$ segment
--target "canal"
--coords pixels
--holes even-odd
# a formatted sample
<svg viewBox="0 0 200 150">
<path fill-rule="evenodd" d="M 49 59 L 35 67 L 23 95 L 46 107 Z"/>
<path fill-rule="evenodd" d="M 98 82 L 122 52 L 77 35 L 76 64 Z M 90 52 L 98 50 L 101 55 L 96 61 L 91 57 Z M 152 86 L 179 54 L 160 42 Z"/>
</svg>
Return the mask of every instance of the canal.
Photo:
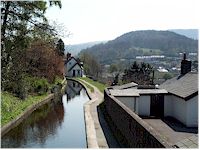
<svg viewBox="0 0 200 150">
<path fill-rule="evenodd" d="M 59 99 L 52 100 L 51 102 L 42 106 L 36 110 L 27 118 L 25 120 L 2 137 L 1 142 L 1 147 L 4 148 L 87 148 L 86 139 L 83 104 L 89 100 L 86 92 L 82 85 L 76 82 L 68 80 L 65 94 Z"/>
</svg>

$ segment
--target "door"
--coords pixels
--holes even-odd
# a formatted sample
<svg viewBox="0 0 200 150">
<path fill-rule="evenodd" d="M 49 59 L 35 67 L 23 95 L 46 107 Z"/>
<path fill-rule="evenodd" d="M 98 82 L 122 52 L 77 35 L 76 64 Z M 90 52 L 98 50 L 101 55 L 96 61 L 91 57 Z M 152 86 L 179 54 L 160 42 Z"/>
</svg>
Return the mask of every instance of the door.
<svg viewBox="0 0 200 150">
<path fill-rule="evenodd" d="M 158 118 L 164 117 L 164 95 L 159 94 L 157 95 L 151 95 L 151 99 L 150 110 L 150 114 L 151 116 L 160 117 Z"/>
<path fill-rule="evenodd" d="M 75 70 L 73 70 L 73 77 L 75 77 Z"/>
</svg>

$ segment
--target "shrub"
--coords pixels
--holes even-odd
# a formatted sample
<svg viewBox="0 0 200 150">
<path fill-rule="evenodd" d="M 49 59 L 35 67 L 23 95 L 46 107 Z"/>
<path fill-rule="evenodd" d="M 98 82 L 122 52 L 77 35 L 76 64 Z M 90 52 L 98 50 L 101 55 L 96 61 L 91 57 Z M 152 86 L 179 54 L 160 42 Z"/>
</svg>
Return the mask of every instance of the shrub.
<svg viewBox="0 0 200 150">
<path fill-rule="evenodd" d="M 48 79 L 43 78 L 33 77 L 26 77 L 26 79 L 25 79 L 28 84 L 29 85 L 28 90 L 30 93 L 35 93 L 40 94 L 40 95 L 45 93 L 47 92 L 49 88 L 49 84 L 47 80 Z"/>
</svg>

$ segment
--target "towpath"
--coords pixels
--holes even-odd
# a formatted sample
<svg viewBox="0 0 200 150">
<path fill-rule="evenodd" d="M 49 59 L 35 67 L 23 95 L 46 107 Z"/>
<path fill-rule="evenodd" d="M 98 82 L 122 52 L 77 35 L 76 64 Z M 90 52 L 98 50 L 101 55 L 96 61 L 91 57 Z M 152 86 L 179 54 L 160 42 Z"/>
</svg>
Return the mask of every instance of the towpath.
<svg viewBox="0 0 200 150">
<path fill-rule="evenodd" d="M 103 93 L 100 92 L 98 88 L 87 82 L 81 79 L 78 79 L 83 83 L 85 83 L 89 85 L 94 88 L 94 92 L 92 92 L 85 86 L 91 99 L 91 100 L 87 102 L 84 106 L 85 115 L 87 140 L 88 144 L 88 148 L 119 148 L 119 145 L 113 136 L 105 120 L 101 111 L 98 107 L 103 101 Z"/>
</svg>

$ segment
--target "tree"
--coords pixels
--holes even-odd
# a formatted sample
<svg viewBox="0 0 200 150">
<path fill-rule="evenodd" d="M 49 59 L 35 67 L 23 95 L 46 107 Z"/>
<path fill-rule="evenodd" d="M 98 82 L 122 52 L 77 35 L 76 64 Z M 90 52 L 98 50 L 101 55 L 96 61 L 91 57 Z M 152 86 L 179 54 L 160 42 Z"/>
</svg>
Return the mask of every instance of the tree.
<svg viewBox="0 0 200 150">
<path fill-rule="evenodd" d="M 119 78 L 119 73 L 115 75 L 117 76 L 114 77 L 114 80 L 111 85 L 113 86 L 118 84 Z"/>
<path fill-rule="evenodd" d="M 118 70 L 117 65 L 115 64 L 111 64 L 109 68 L 109 72 L 111 73 L 119 71 Z"/>
<path fill-rule="evenodd" d="M 102 67 L 101 66 L 96 59 L 89 54 L 85 52 L 86 53 L 81 53 L 80 58 L 83 63 L 84 67 L 84 70 L 87 75 L 92 76 L 97 78 L 101 75 L 102 71 Z"/>
<path fill-rule="evenodd" d="M 150 76 L 151 73 L 153 73 L 153 68 L 149 65 L 151 64 L 147 64 L 143 62 L 139 65 L 135 60 L 134 62 L 130 68 L 129 69 L 125 69 L 123 77 L 123 79 L 122 79 L 124 83 L 132 82 L 136 82 L 137 84 L 146 85 L 152 84 L 153 80 Z"/>
<path fill-rule="evenodd" d="M 36 40 L 37 41 L 33 41 L 30 47 L 27 51 L 26 62 L 26 72 L 31 75 L 34 76 L 39 77 L 43 77 L 48 79 L 48 81 L 52 83 L 54 80 L 56 76 L 62 76 L 63 74 L 64 63 L 62 59 L 63 59 L 61 55 L 60 57 L 53 45 L 50 44 L 45 41 L 41 40 L 40 41 Z"/>
<path fill-rule="evenodd" d="M 56 50 L 57 48 L 58 53 L 60 56 L 64 56 L 65 46 L 63 41 L 61 40 L 63 39 L 59 39 L 57 45 Z"/>
<path fill-rule="evenodd" d="M 28 48 L 31 41 L 34 37 L 34 33 L 36 33 L 36 29 L 40 29 L 44 32 L 48 33 L 48 35 L 56 35 L 55 30 L 49 26 L 48 22 L 44 14 L 47 8 L 47 2 L 43 1 L 1 1 L 1 19 L 2 17 L 1 26 L 1 58 L 2 66 L 1 64 L 2 74 L 2 90 L 8 90 L 12 87 L 17 87 L 12 92 L 16 93 L 20 96 L 24 89 L 23 83 L 24 77 L 26 73 L 26 67 L 25 63 L 26 59 L 26 51 Z M 51 5 L 57 5 L 61 6 L 61 2 L 51 2 Z"/>
<path fill-rule="evenodd" d="M 168 73 L 165 73 L 163 76 L 164 79 L 167 80 L 172 78 L 173 77 L 172 74 Z"/>
</svg>

